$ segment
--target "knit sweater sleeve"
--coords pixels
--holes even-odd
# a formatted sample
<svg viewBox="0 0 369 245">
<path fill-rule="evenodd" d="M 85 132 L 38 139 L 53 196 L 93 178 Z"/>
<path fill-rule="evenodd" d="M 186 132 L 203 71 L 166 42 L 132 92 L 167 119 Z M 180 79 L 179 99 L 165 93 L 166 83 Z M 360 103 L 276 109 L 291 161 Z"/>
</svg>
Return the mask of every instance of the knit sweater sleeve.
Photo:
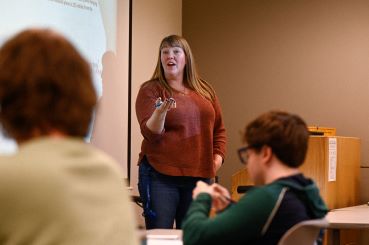
<svg viewBox="0 0 369 245">
<path fill-rule="evenodd" d="M 222 156 L 223 160 L 225 159 L 226 151 L 226 132 L 222 116 L 221 107 L 219 101 L 220 100 L 216 97 L 214 102 L 213 103 L 215 111 L 214 134 L 213 145 L 213 153 Z"/>
<path fill-rule="evenodd" d="M 184 245 L 197 245 L 236 244 L 246 244 L 256 239 L 261 236 L 261 232 L 267 221 L 277 200 L 276 196 L 268 194 L 264 189 L 251 191 L 238 202 L 213 218 L 208 217 L 211 206 L 211 196 L 205 193 L 201 193 L 192 203 L 189 209 L 182 227 L 183 231 L 183 237 Z"/>
<path fill-rule="evenodd" d="M 152 132 L 146 125 L 146 124 L 148 120 L 151 116 L 155 109 L 155 102 L 158 97 L 160 97 L 160 93 L 150 84 L 146 84 L 141 87 L 137 96 L 135 107 L 136 107 L 136 113 L 137 117 L 140 127 L 141 133 L 145 139 L 146 138 L 149 141 L 155 141 L 160 139 L 164 132 L 164 129 L 162 133 L 158 134 Z"/>
</svg>

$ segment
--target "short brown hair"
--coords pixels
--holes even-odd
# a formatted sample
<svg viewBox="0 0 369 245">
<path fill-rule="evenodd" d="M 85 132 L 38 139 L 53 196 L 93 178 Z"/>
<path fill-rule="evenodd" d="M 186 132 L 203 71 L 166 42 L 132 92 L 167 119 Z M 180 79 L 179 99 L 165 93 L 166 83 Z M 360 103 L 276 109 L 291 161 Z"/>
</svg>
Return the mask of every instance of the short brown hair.
<svg viewBox="0 0 369 245">
<path fill-rule="evenodd" d="M 265 145 L 271 147 L 273 152 L 277 157 L 281 161 L 288 166 L 296 168 L 300 166 L 304 161 L 306 155 L 309 135 L 306 124 L 299 116 L 280 111 L 270 111 L 270 112 L 263 114 L 250 123 L 246 128 L 246 132 L 243 139 L 253 148 L 258 149 Z"/>
<path fill-rule="evenodd" d="M 89 65 L 69 42 L 59 34 L 47 29 L 29 29 L 18 34 L 6 42 L 0 50 L 0 120 L 5 131 L 17 140 L 23 140 L 31 138 L 35 129 L 42 135 L 46 135 L 52 130 L 58 130 L 67 135 L 81 137 L 86 136 L 96 100 L 96 94 L 92 83 L 91 70 Z"/>
</svg>

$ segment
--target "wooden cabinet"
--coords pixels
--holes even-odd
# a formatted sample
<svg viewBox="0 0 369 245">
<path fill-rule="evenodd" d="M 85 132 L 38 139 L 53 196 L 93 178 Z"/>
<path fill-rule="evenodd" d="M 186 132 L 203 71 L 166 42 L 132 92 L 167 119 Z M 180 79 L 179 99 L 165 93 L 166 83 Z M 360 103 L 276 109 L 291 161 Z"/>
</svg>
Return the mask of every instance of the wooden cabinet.
<svg viewBox="0 0 369 245">
<path fill-rule="evenodd" d="M 304 163 L 300 169 L 307 176 L 311 178 L 316 182 L 321 194 L 329 209 L 340 208 L 359 204 L 359 191 L 360 169 L 360 141 L 358 138 L 348 137 L 324 137 L 310 136 L 309 143 L 308 152 Z M 329 171 L 335 171 L 329 168 L 329 139 L 331 138 L 336 139 L 337 148 L 336 169 L 336 177 L 335 181 L 329 181 Z"/>
</svg>

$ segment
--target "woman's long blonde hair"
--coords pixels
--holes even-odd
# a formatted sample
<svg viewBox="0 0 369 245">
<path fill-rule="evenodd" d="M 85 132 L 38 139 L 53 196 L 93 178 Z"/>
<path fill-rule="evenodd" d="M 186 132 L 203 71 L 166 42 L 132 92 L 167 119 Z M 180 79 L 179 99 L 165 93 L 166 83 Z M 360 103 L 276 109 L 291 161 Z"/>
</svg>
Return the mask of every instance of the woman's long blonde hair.
<svg viewBox="0 0 369 245">
<path fill-rule="evenodd" d="M 164 74 L 164 70 L 161 63 L 161 52 L 162 48 L 167 47 L 178 47 L 182 48 L 185 54 L 186 63 L 183 81 L 188 87 L 196 92 L 205 98 L 214 101 L 215 99 L 215 92 L 211 85 L 207 82 L 199 77 L 197 72 L 195 63 L 194 58 L 189 45 L 186 40 L 182 37 L 177 35 L 170 35 L 163 39 L 160 45 L 158 58 L 156 67 L 153 75 L 152 76 L 151 80 L 158 80 L 169 93 L 172 94 L 173 90 L 169 85 L 166 80 Z"/>
</svg>

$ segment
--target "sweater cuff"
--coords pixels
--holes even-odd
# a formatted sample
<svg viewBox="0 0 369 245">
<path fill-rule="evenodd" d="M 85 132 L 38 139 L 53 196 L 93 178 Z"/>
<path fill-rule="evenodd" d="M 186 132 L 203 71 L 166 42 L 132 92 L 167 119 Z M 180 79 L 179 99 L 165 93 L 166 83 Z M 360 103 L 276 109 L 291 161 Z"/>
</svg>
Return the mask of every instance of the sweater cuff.
<svg viewBox="0 0 369 245">
<path fill-rule="evenodd" d="M 207 205 L 209 208 L 210 209 L 212 201 L 212 198 L 210 194 L 203 192 L 199 194 L 198 195 L 195 200 L 196 201 Z"/>
<path fill-rule="evenodd" d="M 164 133 L 165 131 L 165 129 L 163 129 L 163 131 L 161 133 L 157 134 L 158 133 L 153 133 L 146 125 L 145 123 L 142 127 L 142 135 L 149 141 L 156 141 L 160 139 Z"/>
</svg>

